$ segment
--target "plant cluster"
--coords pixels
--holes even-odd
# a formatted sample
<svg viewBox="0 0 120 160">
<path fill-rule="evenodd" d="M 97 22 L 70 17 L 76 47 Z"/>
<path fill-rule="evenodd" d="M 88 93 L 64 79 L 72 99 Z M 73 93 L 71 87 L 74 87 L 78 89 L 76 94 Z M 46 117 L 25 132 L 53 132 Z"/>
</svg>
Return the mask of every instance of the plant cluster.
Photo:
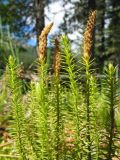
<svg viewBox="0 0 120 160">
<path fill-rule="evenodd" d="M 47 68 L 48 68 L 46 60 L 46 38 L 53 24 L 52 23 L 45 27 L 45 28 L 40 36 L 40 41 L 43 41 L 38 45 L 43 45 L 38 47 L 39 56 L 38 71 L 39 81 L 35 83 L 31 81 L 30 88 L 24 101 L 23 99 L 22 88 L 22 84 L 17 73 L 19 68 L 16 59 L 12 56 L 10 56 L 8 62 L 9 80 L 8 84 L 10 89 L 11 115 L 12 116 L 10 133 L 13 138 L 15 147 L 18 154 L 18 158 L 22 160 L 96 160 L 112 160 L 120 157 L 119 140 L 120 137 L 119 132 L 119 126 L 120 124 L 118 120 L 119 111 L 118 104 L 119 106 L 118 87 L 118 80 L 116 77 L 116 68 L 111 63 L 107 66 L 101 81 L 101 88 L 97 80 L 94 62 L 95 60 L 91 59 L 92 35 L 95 23 L 96 11 L 94 11 L 90 14 L 84 36 L 84 47 L 83 56 L 79 58 L 79 60 L 76 64 L 68 38 L 65 36 L 55 38 L 55 44 L 53 70 L 53 75 L 48 75 Z"/>
</svg>

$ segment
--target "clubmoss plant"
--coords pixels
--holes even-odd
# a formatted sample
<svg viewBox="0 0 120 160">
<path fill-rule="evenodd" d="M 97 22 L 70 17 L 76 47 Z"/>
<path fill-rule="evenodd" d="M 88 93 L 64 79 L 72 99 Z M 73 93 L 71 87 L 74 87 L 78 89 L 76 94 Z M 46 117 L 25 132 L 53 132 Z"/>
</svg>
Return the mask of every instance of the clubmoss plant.
<svg viewBox="0 0 120 160">
<path fill-rule="evenodd" d="M 24 122 L 25 119 L 23 109 L 21 103 L 21 95 L 20 82 L 17 78 L 16 73 L 16 66 L 15 59 L 11 56 L 10 55 L 8 65 L 9 69 L 9 73 L 10 79 L 9 84 L 11 91 L 12 114 L 14 121 L 14 128 L 13 126 L 14 130 L 13 132 L 15 135 L 15 137 L 14 137 L 17 143 L 17 147 L 18 147 L 21 158 L 21 159 L 26 160 L 27 158 L 27 150 L 26 145 L 27 147 L 26 142 L 27 144 L 26 140 L 25 127 L 24 128 L 25 124 L 25 120 Z"/>
<path fill-rule="evenodd" d="M 82 150 L 80 149 L 81 147 L 81 136 L 80 138 L 81 127 L 80 127 L 81 125 L 82 127 L 80 118 L 82 111 L 81 113 L 82 108 L 80 110 L 79 106 L 80 107 L 80 103 L 81 97 L 79 92 L 80 90 L 80 83 L 79 86 L 78 86 L 76 78 L 77 72 L 76 70 L 75 72 L 75 67 L 76 67 L 74 63 L 73 64 L 74 60 L 74 59 L 72 55 L 69 41 L 67 37 L 66 36 L 62 36 L 61 39 L 62 55 L 63 60 L 64 58 L 64 63 L 63 65 L 65 66 L 64 69 L 68 75 L 69 79 L 68 77 L 69 82 L 68 82 L 70 89 L 71 95 L 72 95 L 70 100 L 69 98 L 71 97 L 67 97 L 68 99 L 68 103 L 72 102 L 71 103 L 72 107 L 71 105 L 73 111 L 72 116 L 74 117 L 74 121 L 75 129 L 76 134 L 72 136 L 74 137 L 75 135 L 74 143 L 76 146 L 76 155 L 73 155 L 78 159 L 82 158 Z M 73 127 L 73 131 L 74 133 L 74 129 Z M 82 107 L 82 104 L 81 106 Z"/>
<path fill-rule="evenodd" d="M 39 54 L 38 71 L 38 80 L 35 82 L 31 80 L 29 91 L 25 93 L 21 93 L 22 84 L 18 76 L 18 70 L 19 66 L 14 53 L 14 56 L 10 56 L 8 62 L 9 80 L 10 98 L 12 121 L 13 126 L 12 127 L 11 132 L 18 155 L 21 160 L 95 160 L 112 160 L 120 154 L 119 145 L 119 130 L 120 132 L 118 121 L 116 124 L 116 111 L 118 113 L 118 81 L 115 76 L 116 68 L 111 64 L 109 64 L 105 71 L 103 78 L 104 80 L 101 91 L 100 91 L 96 77 L 94 62 L 91 55 L 92 41 L 92 37 L 95 24 L 96 11 L 91 11 L 84 34 L 83 55 L 78 61 L 71 51 L 71 46 L 67 37 L 63 35 L 61 38 L 55 38 L 55 42 L 53 66 L 53 74 L 48 75 L 48 65 L 46 61 L 47 53 L 46 49 L 47 47 L 47 36 L 53 25 L 52 23 L 45 27 L 39 37 L 38 56 Z M 104 114 L 100 114 L 102 109 L 104 109 Z M 103 103 L 103 101 L 101 97 L 105 98 Z M 0 98 L 5 97 L 1 95 Z"/>
<path fill-rule="evenodd" d="M 92 11 L 89 16 L 86 29 L 84 35 L 84 42 L 83 47 L 84 45 L 83 58 L 83 67 L 85 76 L 84 89 L 85 94 L 84 95 L 86 110 L 86 129 L 87 145 L 87 160 L 92 160 L 92 152 L 93 152 L 92 148 L 93 142 L 92 137 L 93 129 L 92 131 L 93 125 L 93 118 L 92 120 L 93 113 L 91 103 L 91 99 L 92 95 L 91 92 L 92 88 L 91 83 L 91 77 L 93 73 L 92 68 L 93 64 L 93 60 L 89 59 L 91 58 L 92 39 L 92 37 L 95 24 L 96 15 L 96 11 Z"/>
<path fill-rule="evenodd" d="M 61 144 L 60 142 L 61 128 L 61 121 L 60 106 L 60 89 L 59 91 L 60 85 L 60 78 L 59 80 L 60 76 L 59 78 L 60 74 L 59 76 L 60 72 L 60 49 L 59 40 L 57 37 L 55 40 L 55 45 L 54 60 L 54 67 L 53 65 L 55 80 L 55 86 L 56 90 L 55 88 L 56 92 L 55 90 L 56 107 L 56 160 L 59 160 L 60 158 L 60 153 L 61 147 L 60 149 L 61 145 L 60 147 Z"/>
<path fill-rule="evenodd" d="M 106 156 L 107 160 L 112 160 L 112 158 L 116 156 L 115 149 L 116 151 L 117 147 L 116 144 L 115 144 L 118 138 L 118 131 L 116 125 L 116 110 L 118 106 L 118 89 L 117 91 L 118 83 L 118 79 L 116 77 L 116 68 L 110 63 L 106 69 L 105 72 L 104 88 L 105 90 L 104 89 L 105 98 L 105 102 L 107 106 L 108 112 L 108 120 L 107 120 L 108 122 L 106 128 L 107 134 L 106 141 L 107 145 L 106 152 Z"/>
<path fill-rule="evenodd" d="M 36 125 L 39 132 L 38 138 L 39 146 L 38 144 L 39 152 L 39 158 L 42 159 L 48 159 L 48 157 L 51 157 L 50 149 L 49 134 L 49 124 L 48 117 L 49 119 L 48 111 L 49 113 L 48 98 L 48 92 L 47 77 L 47 73 L 46 54 L 47 40 L 47 36 L 50 31 L 50 30 L 52 27 L 53 23 L 50 23 L 49 25 L 44 28 L 40 36 L 39 47 L 39 53 L 38 51 L 40 63 L 38 66 L 39 81 L 35 87 L 35 94 L 34 92 L 36 102 L 34 101 L 36 105 L 37 110 L 36 115 L 36 120 L 37 124 Z"/>
</svg>

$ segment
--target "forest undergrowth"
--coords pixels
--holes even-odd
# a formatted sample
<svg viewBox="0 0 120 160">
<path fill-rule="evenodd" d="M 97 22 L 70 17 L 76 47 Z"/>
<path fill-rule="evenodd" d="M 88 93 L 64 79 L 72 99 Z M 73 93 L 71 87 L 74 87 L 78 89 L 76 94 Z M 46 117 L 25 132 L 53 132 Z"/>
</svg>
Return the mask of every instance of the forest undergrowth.
<svg viewBox="0 0 120 160">
<path fill-rule="evenodd" d="M 119 80 L 116 76 L 116 68 L 111 62 L 105 67 L 102 78 L 98 78 L 95 60 L 91 57 L 92 39 L 92 35 L 95 27 L 96 11 L 92 11 L 89 16 L 84 34 L 83 47 L 83 54 L 73 55 L 70 42 L 67 36 L 63 35 L 54 39 L 54 54 L 52 68 L 48 70 L 49 66 L 47 62 L 47 36 L 52 28 L 53 24 L 52 22 L 44 28 L 39 38 L 39 44 L 38 49 L 39 59 L 37 63 L 37 72 L 39 79 L 37 82 L 31 81 L 28 88 L 27 92 L 23 94 L 23 83 L 20 74 L 21 67 L 16 58 L 15 53 L 9 56 L 5 72 L 2 77 L 1 84 L 2 87 L 0 97 L 0 119 L 1 123 L 0 134 L 0 160 L 20 159 L 21 160 L 120 160 L 120 110 L 119 93 L 120 89 L 119 84 Z M 4 121 L 8 123 L 6 128 L 4 126 Z M 3 106 L 7 103 L 7 107 Z M 77 56 L 79 59 L 75 60 Z"/>
</svg>

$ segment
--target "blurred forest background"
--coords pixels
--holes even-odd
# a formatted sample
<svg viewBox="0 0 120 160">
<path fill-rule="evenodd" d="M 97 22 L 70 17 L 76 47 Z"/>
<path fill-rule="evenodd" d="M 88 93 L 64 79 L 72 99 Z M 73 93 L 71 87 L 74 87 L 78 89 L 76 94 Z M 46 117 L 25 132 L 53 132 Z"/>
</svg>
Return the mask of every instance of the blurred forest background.
<svg viewBox="0 0 120 160">
<path fill-rule="evenodd" d="M 97 10 L 97 18 L 96 25 L 93 37 L 93 41 L 92 56 L 96 58 L 96 61 L 100 72 L 102 72 L 104 66 L 108 61 L 112 61 L 115 65 L 119 65 L 120 57 L 120 1 L 118 0 L 58 0 L 0 0 L 0 31 L 0 36 L 1 41 L 0 46 L 0 69 L 4 69 L 6 61 L 7 53 L 9 53 L 9 48 L 6 43 L 12 38 L 13 43 L 19 48 L 19 54 L 20 60 L 24 62 L 28 66 L 37 58 L 36 47 L 38 43 L 38 37 L 45 25 L 49 21 L 53 21 L 55 26 L 56 22 L 58 24 L 54 30 L 49 37 L 49 41 L 56 35 L 63 34 L 63 33 L 67 34 L 73 44 L 74 52 L 82 52 L 82 39 L 88 15 L 91 10 Z M 50 44 L 48 47 L 50 50 L 53 46 Z M 62 20 L 60 21 L 59 17 L 62 17 Z"/>
</svg>

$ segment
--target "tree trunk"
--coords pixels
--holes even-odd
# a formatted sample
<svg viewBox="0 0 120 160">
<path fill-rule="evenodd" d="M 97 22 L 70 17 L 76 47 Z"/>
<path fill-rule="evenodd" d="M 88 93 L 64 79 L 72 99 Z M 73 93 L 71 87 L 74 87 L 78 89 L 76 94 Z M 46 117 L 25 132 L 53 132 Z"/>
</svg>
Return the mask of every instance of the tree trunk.
<svg viewBox="0 0 120 160">
<path fill-rule="evenodd" d="M 120 1 L 116 0 L 110 0 L 110 4 L 112 9 L 111 9 L 110 13 L 110 17 L 109 32 L 110 32 L 108 40 L 109 53 L 112 54 L 112 58 L 114 61 L 116 66 L 119 63 L 120 59 L 119 53 L 120 51 L 120 15 L 119 17 L 120 11 Z"/>
<path fill-rule="evenodd" d="M 97 45 L 96 48 L 98 54 L 97 56 L 98 62 L 98 67 L 100 70 L 100 72 L 102 72 L 104 64 L 104 61 L 107 59 L 104 57 L 105 53 L 105 37 L 104 33 L 105 27 L 105 15 L 106 5 L 105 0 L 100 0 L 102 1 L 98 2 L 97 6 L 99 7 L 97 7 L 98 13 L 98 18 L 99 22 L 96 28 L 97 28 L 96 35 L 97 33 L 97 39 L 96 39 L 98 47 Z"/>
<path fill-rule="evenodd" d="M 39 39 L 39 34 L 40 36 L 42 29 L 43 31 L 45 21 L 45 17 L 44 19 L 45 15 L 44 11 L 45 5 L 45 0 L 34 0 L 35 13 L 36 21 L 36 28 L 35 26 L 36 30 L 36 35 L 37 41 L 37 45 L 38 47 Z"/>
</svg>

